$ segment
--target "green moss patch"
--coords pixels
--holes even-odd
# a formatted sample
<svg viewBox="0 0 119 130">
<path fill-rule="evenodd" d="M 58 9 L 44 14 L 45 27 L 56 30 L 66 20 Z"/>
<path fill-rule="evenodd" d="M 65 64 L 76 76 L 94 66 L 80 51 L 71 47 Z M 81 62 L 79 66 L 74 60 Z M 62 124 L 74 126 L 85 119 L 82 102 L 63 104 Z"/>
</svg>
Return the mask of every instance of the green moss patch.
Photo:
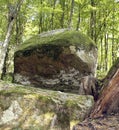
<svg viewBox="0 0 119 130">
<path fill-rule="evenodd" d="M 65 32 L 57 34 L 51 36 L 43 37 L 39 36 L 39 35 L 31 37 L 31 38 L 23 43 L 18 49 L 19 50 L 27 50 L 31 48 L 37 48 L 40 44 L 40 46 L 44 44 L 60 45 L 63 46 L 61 45 L 65 46 L 74 45 L 78 45 L 87 50 L 89 50 L 93 47 L 96 46 L 92 40 L 90 38 L 78 31 L 65 31 Z"/>
<path fill-rule="evenodd" d="M 28 93 L 23 89 L 20 89 L 16 87 L 16 88 L 8 90 L 4 90 L 0 91 L 0 95 L 8 96 L 8 97 L 14 94 L 17 95 L 24 95 Z"/>
</svg>

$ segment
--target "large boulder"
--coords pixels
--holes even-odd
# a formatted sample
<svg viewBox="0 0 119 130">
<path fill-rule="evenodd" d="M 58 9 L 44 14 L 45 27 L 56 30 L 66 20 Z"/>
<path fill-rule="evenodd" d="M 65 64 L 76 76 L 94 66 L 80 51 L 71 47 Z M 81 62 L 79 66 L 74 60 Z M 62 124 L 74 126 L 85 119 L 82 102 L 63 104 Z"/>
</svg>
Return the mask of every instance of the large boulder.
<svg viewBox="0 0 119 130">
<path fill-rule="evenodd" d="M 79 121 L 81 121 L 87 116 L 91 109 L 94 103 L 93 97 L 91 96 L 87 96 L 81 95 L 71 94 L 55 91 L 51 91 L 38 88 L 21 86 L 16 84 L 11 84 L 7 83 L 7 84 L 1 81 L 0 84 L 0 130 L 68 130 L 72 129 L 72 126 L 77 124 L 76 123 Z"/>
<path fill-rule="evenodd" d="M 25 84 L 31 84 L 35 86 L 40 87 L 58 90 L 63 91 L 76 91 L 79 89 L 80 79 L 85 76 L 91 75 L 95 75 L 97 59 L 97 48 L 93 41 L 88 37 L 78 31 L 72 31 L 66 30 L 63 32 L 57 33 L 57 30 L 55 35 L 53 31 L 53 33 L 47 33 L 33 37 L 28 40 L 23 44 L 21 46 L 15 53 L 14 62 L 14 81 L 18 83 Z"/>
</svg>

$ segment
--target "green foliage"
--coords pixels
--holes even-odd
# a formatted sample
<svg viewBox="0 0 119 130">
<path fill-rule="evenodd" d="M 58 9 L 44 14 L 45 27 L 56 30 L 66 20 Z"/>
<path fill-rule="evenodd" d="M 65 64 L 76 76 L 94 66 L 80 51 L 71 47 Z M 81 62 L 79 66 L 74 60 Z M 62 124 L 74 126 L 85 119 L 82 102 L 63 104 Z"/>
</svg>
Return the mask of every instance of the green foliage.
<svg viewBox="0 0 119 130">
<path fill-rule="evenodd" d="M 119 30 L 118 26 L 119 8 L 119 3 L 113 0 L 80 0 L 74 0 L 73 14 L 72 19 L 72 27 L 76 30 L 78 23 L 79 25 L 78 29 L 82 32 L 89 35 L 90 36 L 90 33 L 93 32 L 93 36 L 91 36 L 91 37 L 96 43 L 99 49 L 98 67 L 99 69 L 98 70 L 100 74 L 104 72 L 106 73 L 112 65 L 116 59 L 118 54 L 118 48 L 119 48 L 118 44 L 119 35 L 118 37 Z M 70 25 L 68 25 L 70 17 L 71 5 L 71 0 L 60 0 L 55 2 L 55 0 L 49 1 L 51 0 L 25 0 L 20 10 L 18 17 L 14 26 L 13 35 L 11 40 L 11 44 L 19 44 L 23 42 L 21 41 L 25 41 L 31 37 L 31 36 L 36 35 L 43 32 L 55 29 L 64 28 L 66 28 Z M 8 4 L 11 3 L 15 4 L 18 1 L 14 0 L 0 0 L 0 11 L 2 12 L 0 15 L 0 41 L 4 41 L 8 24 Z M 37 43 L 37 39 L 39 42 L 39 38 L 36 38 L 36 45 Z M 95 4 L 91 4 L 91 1 L 95 2 L 93 3 Z M 29 40 L 33 41 L 32 39 Z M 74 40 L 77 41 L 78 39 Z M 93 15 L 92 17 L 90 16 Z"/>
<path fill-rule="evenodd" d="M 5 75 L 3 78 L 3 80 L 6 81 L 12 82 L 13 80 L 13 75 L 9 74 Z"/>
<path fill-rule="evenodd" d="M 106 73 L 108 72 L 104 71 L 97 70 L 97 75 L 98 79 L 102 79 L 108 74 Z"/>
</svg>

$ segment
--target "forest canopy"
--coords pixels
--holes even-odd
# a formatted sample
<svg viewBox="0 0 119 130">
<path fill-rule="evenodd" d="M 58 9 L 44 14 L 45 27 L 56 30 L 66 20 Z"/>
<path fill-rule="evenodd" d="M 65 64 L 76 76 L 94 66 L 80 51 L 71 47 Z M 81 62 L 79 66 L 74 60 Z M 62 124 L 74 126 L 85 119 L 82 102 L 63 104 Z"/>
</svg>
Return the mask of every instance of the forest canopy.
<svg viewBox="0 0 119 130">
<path fill-rule="evenodd" d="M 94 40 L 97 45 L 98 49 L 98 62 L 97 73 L 99 77 L 104 75 L 105 75 L 110 68 L 113 64 L 119 55 L 119 1 L 117 0 L 34 0 L 21 0 L 22 4 L 17 8 L 17 17 L 15 17 L 15 20 L 13 28 L 11 32 L 11 35 L 10 44 L 13 48 L 14 46 L 18 46 L 28 39 L 34 35 L 40 34 L 40 33 L 52 30 L 66 28 L 72 28 L 75 30 L 79 30 L 83 33 L 87 35 Z M 0 0 L 0 12 L 1 10 L 0 19 L 0 41 L 2 42 L 4 41 L 10 20 L 9 17 L 11 13 L 15 13 L 15 9 L 16 7 L 20 2 L 20 0 Z"/>
</svg>

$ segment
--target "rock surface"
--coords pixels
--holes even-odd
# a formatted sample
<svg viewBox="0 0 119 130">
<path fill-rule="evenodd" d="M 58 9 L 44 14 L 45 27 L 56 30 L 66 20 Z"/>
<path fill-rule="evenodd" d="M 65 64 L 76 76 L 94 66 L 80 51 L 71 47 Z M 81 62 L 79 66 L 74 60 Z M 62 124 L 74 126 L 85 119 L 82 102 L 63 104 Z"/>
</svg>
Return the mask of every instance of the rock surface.
<svg viewBox="0 0 119 130">
<path fill-rule="evenodd" d="M 43 90 L 38 88 L 29 87 L 25 87 L 20 85 L 15 84 L 5 83 L 1 81 L 0 84 L 0 129 L 3 130 L 38 130 L 68 130 L 72 129 L 72 127 L 78 120 L 82 121 L 85 117 L 90 111 L 94 103 L 93 97 L 91 96 L 77 95 L 73 94 L 65 93 L 58 91 Z"/>
<path fill-rule="evenodd" d="M 35 86 L 40 87 L 63 91 L 75 91 L 79 90 L 80 79 L 84 76 L 91 75 L 95 75 L 96 66 L 97 60 L 97 50 L 96 46 L 91 39 L 77 31 L 70 31 L 65 30 L 64 32 L 60 31 L 59 35 L 58 33 L 54 34 L 54 32 L 50 34 L 51 33 L 36 36 L 31 38 L 22 45 L 15 54 L 14 63 L 15 67 L 14 68 L 14 81 L 18 83 L 25 84 L 31 84 Z"/>
</svg>

